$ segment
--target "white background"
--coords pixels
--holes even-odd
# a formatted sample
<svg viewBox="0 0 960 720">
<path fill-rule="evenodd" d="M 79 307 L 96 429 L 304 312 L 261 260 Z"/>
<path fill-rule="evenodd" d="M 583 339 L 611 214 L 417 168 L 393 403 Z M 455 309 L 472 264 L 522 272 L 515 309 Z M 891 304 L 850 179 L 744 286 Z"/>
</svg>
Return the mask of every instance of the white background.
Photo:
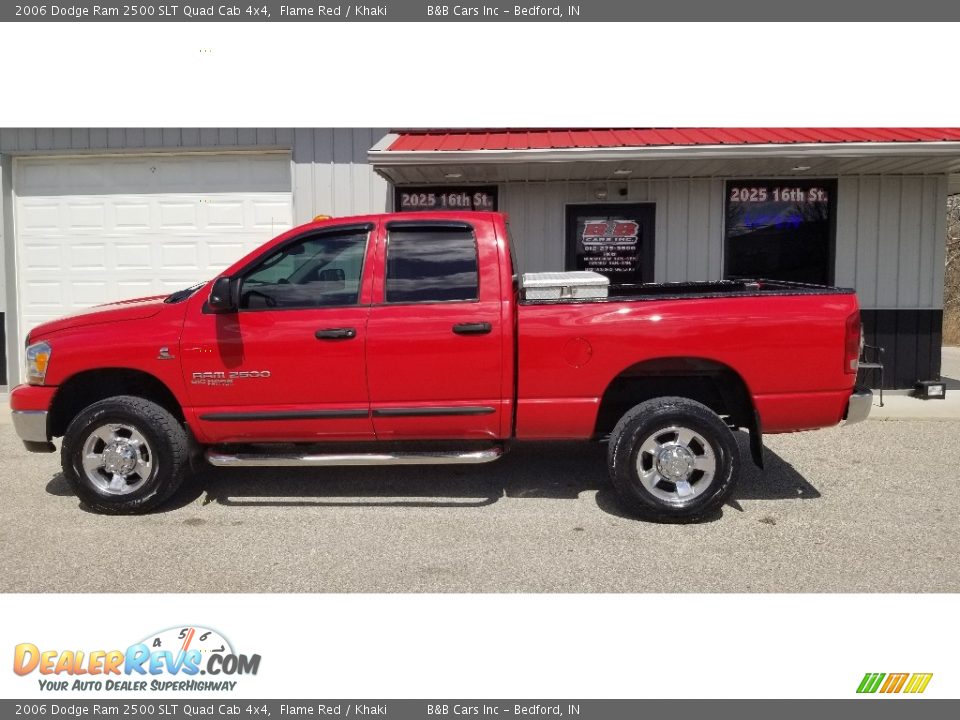
<svg viewBox="0 0 960 720">
<path fill-rule="evenodd" d="M 24 24 L 0 28 L 0 126 L 515 126 L 959 126 L 960 108 L 957 96 L 956 25 L 854 24 L 609 24 L 240 24 Z M 865 672 L 934 672 L 926 697 L 960 697 L 958 596 L 831 595 L 450 596 L 4 596 L 0 597 L 0 667 L 9 667 L 14 644 L 29 641 L 45 649 L 113 649 L 172 625 L 195 623 L 220 629 L 240 652 L 263 655 L 262 672 L 241 684 L 241 696 L 416 698 L 497 697 L 851 697 Z M 37 682 L 1 670 L 0 692 L 4 697 L 33 696 Z M 864 547 L 863 553 L 911 552 L 909 548 Z"/>
</svg>

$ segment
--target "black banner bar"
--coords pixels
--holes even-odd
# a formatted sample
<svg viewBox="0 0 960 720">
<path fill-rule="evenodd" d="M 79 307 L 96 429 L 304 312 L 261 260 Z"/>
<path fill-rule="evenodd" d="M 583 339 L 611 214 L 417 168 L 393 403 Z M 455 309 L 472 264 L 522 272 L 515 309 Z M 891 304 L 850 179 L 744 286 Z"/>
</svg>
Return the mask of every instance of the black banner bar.
<svg viewBox="0 0 960 720">
<path fill-rule="evenodd" d="M 332 718 L 338 720 L 497 720 L 518 718 L 522 720 L 623 720 L 627 718 L 646 718 L 650 720 L 684 718 L 736 717 L 740 720 L 808 720 L 812 717 L 841 717 L 851 720 L 894 720 L 909 716 L 913 720 L 931 720 L 958 716 L 960 700 L 872 696 L 837 700 L 450 700 L 247 700 L 208 696 L 194 700 L 131 697 L 127 699 L 108 698 L 99 700 L 0 700 L 0 716 L 8 718 L 22 717 L 65 718 L 90 717 L 165 718 L 199 718 L 219 720 L 243 718 Z"/>
<path fill-rule="evenodd" d="M 551 22 L 700 21 L 721 22 L 788 21 L 792 22 L 831 21 L 861 22 L 866 21 L 960 21 L 960 3 L 945 3 L 940 0 L 919 0 L 909 3 L 880 0 L 869 2 L 862 0 L 788 0 L 774 3 L 767 0 L 673 0 L 669 2 L 625 2 L 621 0 L 583 0 L 499 2 L 491 0 L 442 3 L 419 0 L 381 0 L 377 2 L 350 3 L 298 0 L 257 0 L 223 3 L 146 2 L 106 0 L 64 0 L 60 3 L 43 0 L 0 4 L 0 22 L 363 22 L 367 21 L 516 22 Z M 616 38 L 605 38 L 601 43 L 608 43 Z"/>
</svg>

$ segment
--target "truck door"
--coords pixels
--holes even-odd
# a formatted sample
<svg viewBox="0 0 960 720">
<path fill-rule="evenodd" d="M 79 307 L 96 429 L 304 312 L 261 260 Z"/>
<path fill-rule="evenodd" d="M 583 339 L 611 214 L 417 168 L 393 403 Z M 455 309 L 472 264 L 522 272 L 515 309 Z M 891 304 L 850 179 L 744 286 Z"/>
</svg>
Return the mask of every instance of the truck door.
<svg viewBox="0 0 960 720">
<path fill-rule="evenodd" d="M 374 230 L 373 224 L 319 228 L 295 237 L 240 272 L 239 309 L 236 313 L 210 314 L 195 306 L 188 315 L 181 342 L 182 361 L 198 428 L 207 442 L 345 440 L 373 438 L 367 389 L 364 347 L 373 273 L 364 258 L 372 257 Z"/>
<path fill-rule="evenodd" d="M 375 432 L 380 439 L 493 439 L 501 436 L 501 420 L 510 414 L 501 389 L 504 333 L 501 317 L 501 292 L 496 244 L 491 224 L 417 220 L 388 222 L 384 247 L 383 273 L 378 273 L 368 327 L 367 352 L 368 379 Z"/>
</svg>

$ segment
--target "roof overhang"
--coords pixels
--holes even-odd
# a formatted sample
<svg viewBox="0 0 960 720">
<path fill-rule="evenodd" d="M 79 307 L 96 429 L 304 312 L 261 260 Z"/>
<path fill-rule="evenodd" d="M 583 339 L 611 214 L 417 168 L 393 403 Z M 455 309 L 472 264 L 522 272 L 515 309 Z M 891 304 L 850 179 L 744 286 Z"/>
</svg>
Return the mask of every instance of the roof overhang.
<svg viewBox="0 0 960 720">
<path fill-rule="evenodd" d="M 387 135 L 368 152 L 368 160 L 377 172 L 396 185 L 424 182 L 485 182 L 651 178 L 656 177 L 718 177 L 762 173 L 777 175 L 848 174 L 935 174 L 960 173 L 960 141 L 933 142 L 796 143 L 784 144 L 666 146 L 481 150 L 389 150 L 398 136 L 392 133 Z"/>
</svg>

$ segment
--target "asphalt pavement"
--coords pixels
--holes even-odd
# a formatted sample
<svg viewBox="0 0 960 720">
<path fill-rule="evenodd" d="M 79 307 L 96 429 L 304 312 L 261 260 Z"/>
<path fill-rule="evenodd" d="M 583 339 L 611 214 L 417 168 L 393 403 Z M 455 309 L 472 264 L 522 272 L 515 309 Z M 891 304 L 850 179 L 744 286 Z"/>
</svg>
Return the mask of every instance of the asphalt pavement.
<svg viewBox="0 0 960 720">
<path fill-rule="evenodd" d="M 5 412 L 0 414 L 0 591 L 9 592 L 960 592 L 960 420 L 868 422 L 846 428 L 768 437 L 765 472 L 748 463 L 734 499 L 714 516 L 697 523 L 660 524 L 635 520 L 621 511 L 606 478 L 604 446 L 569 443 L 520 446 L 496 463 L 475 467 L 290 469 L 206 469 L 161 510 L 146 516 L 106 517 L 82 509 L 59 472 L 58 456 L 25 453 Z"/>
</svg>

